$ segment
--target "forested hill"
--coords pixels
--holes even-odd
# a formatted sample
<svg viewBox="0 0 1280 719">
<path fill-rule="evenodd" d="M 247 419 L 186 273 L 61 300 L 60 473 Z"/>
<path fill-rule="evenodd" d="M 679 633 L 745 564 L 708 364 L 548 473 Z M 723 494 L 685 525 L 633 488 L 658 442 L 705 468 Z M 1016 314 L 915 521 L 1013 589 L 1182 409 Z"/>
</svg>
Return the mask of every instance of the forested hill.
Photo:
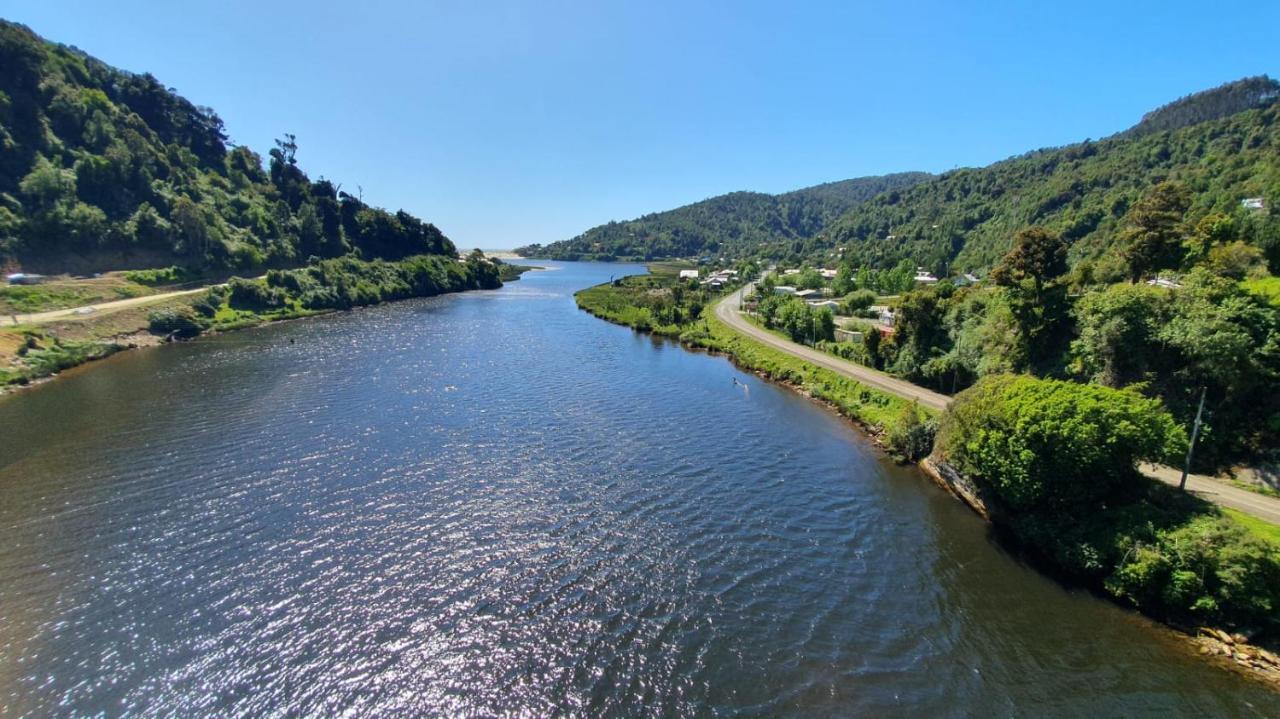
<svg viewBox="0 0 1280 719">
<path fill-rule="evenodd" d="M 150 75 L 118 70 L 76 49 L 47 42 L 22 25 L 0 20 L 0 266 L 43 272 L 84 271 L 176 264 L 205 268 L 250 268 L 301 264 L 311 256 L 334 257 L 357 251 L 362 257 L 396 259 L 415 254 L 455 254 L 455 247 L 437 228 L 403 212 L 391 213 L 370 206 L 326 180 L 312 181 L 297 165 L 297 144 L 286 135 L 271 152 L 266 168 L 258 153 L 230 144 L 221 120 L 212 109 L 194 105 Z"/>
<path fill-rule="evenodd" d="M 1178 180 L 1190 190 L 1186 224 L 1191 227 L 1213 212 L 1230 217 L 1240 238 L 1264 250 L 1274 268 L 1280 258 L 1280 107 L 1277 82 L 1264 77 L 1236 82 L 1180 100 L 1147 115 L 1136 127 L 1107 139 L 1036 151 L 979 169 L 960 169 L 892 194 L 882 195 L 852 209 L 823 232 L 828 246 L 844 246 L 849 263 L 887 268 L 904 259 L 937 271 L 987 270 L 1009 249 L 1014 232 L 1028 225 L 1041 225 L 1062 233 L 1071 244 L 1071 261 L 1090 260 L 1105 270 L 1117 263 L 1116 243 L 1130 207 L 1149 189 L 1165 180 Z M 1242 199 L 1263 197 L 1264 211 L 1243 209 Z"/>
<path fill-rule="evenodd" d="M 688 257 L 720 250 L 733 255 L 752 254 L 762 251 L 784 254 L 809 252 L 817 245 L 816 235 L 833 219 L 877 194 L 908 187 L 931 177 L 928 173 L 908 172 L 883 176 L 859 178 L 829 183 L 777 195 L 749 192 L 733 192 L 668 211 L 650 214 L 631 221 L 613 222 L 593 228 L 574 238 L 544 246 L 536 245 L 520 248 L 516 252 L 528 257 L 561 259 L 638 260 L 666 257 Z"/>
<path fill-rule="evenodd" d="M 1202 122 L 1218 119 L 1251 109 L 1265 107 L 1280 99 L 1280 83 L 1264 75 L 1235 81 L 1213 89 L 1195 93 L 1163 106 L 1144 115 L 1139 123 L 1120 135 L 1133 137 L 1154 132 L 1175 130 Z"/>
</svg>

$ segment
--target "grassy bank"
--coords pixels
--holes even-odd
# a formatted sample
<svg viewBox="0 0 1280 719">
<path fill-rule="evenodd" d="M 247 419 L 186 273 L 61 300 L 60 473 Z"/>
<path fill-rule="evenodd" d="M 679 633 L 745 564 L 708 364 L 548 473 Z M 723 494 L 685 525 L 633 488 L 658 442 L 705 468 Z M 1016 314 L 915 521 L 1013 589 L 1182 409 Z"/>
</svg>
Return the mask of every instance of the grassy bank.
<svg viewBox="0 0 1280 719">
<path fill-rule="evenodd" d="M 908 402 L 823 368 L 815 366 L 735 332 L 714 316 L 713 305 L 718 295 L 664 276 L 635 276 L 579 291 L 575 297 L 580 308 L 602 319 L 659 335 L 676 338 L 689 345 L 726 354 L 739 366 L 773 380 L 785 383 L 806 394 L 828 403 L 845 416 L 884 436 L 892 448 L 905 456 L 913 455 L 911 443 L 920 444 L 922 435 L 932 435 L 932 417 L 927 411 Z"/>
<path fill-rule="evenodd" d="M 204 333 L 227 331 L 406 298 L 425 297 L 467 290 L 500 287 L 504 276 L 517 276 L 527 268 L 493 262 L 476 255 L 460 261 L 449 256 L 413 256 L 397 262 L 359 260 L 349 257 L 318 261 L 298 269 L 269 271 L 262 279 L 234 278 L 203 293 L 171 299 L 146 306 L 92 314 L 39 325 L 0 328 L 0 391 L 40 380 L 77 365 L 111 355 L 120 350 L 175 339 L 188 339 Z"/>
<path fill-rule="evenodd" d="M 59 278 L 37 285 L 20 285 L 0 286 L 0 315 L 27 314 L 44 312 L 144 296 L 156 293 L 156 289 L 134 281 L 117 272 L 103 277 L 81 279 Z"/>
<path fill-rule="evenodd" d="M 1142 461 L 1175 461 L 1186 452 L 1187 434 L 1157 399 L 1145 397 L 1135 391 L 1020 375 L 991 375 L 959 395 L 943 419 L 934 456 L 973 481 L 990 518 L 1006 537 L 1058 576 L 1101 593 L 1158 620 L 1192 633 L 1205 626 L 1229 629 L 1253 642 L 1275 647 L 1280 636 L 1280 528 L 1236 512 L 1221 509 L 1203 499 L 1142 476 L 1136 467 Z M 1248 667 L 1265 669 L 1270 680 L 1280 681 L 1280 663 L 1249 654 L 1232 658 Z"/>
<path fill-rule="evenodd" d="M 933 449 L 935 420 L 951 429 L 938 453 L 971 477 L 992 504 L 991 518 L 1003 539 L 1029 552 L 1051 573 L 1194 635 L 1200 626 L 1223 627 L 1238 633 L 1206 632 L 1199 637 L 1203 653 L 1212 654 L 1273 683 L 1280 683 L 1280 666 L 1246 640 L 1274 647 L 1280 620 L 1280 527 L 1217 506 L 1140 476 L 1135 464 L 1144 455 L 1178 454 L 1185 446 L 1186 436 L 1157 401 L 1102 387 L 1024 377 L 1005 379 L 978 403 L 972 390 L 956 415 L 934 418 L 905 402 L 738 334 L 715 317 L 712 306 L 716 298 L 684 285 L 684 293 L 674 292 L 679 280 L 643 275 L 583 290 L 576 295 L 578 306 L 602 319 L 682 340 L 686 344 L 728 354 L 735 363 L 829 403 L 847 417 L 882 433 L 889 447 L 905 457 L 920 457 Z"/>
</svg>

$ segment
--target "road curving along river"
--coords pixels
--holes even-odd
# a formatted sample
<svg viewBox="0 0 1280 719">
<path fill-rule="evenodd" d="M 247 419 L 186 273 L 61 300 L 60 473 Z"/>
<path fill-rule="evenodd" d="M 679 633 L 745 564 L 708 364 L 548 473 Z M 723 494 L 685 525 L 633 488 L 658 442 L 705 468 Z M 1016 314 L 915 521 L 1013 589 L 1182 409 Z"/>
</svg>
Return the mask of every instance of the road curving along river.
<svg viewBox="0 0 1280 719">
<path fill-rule="evenodd" d="M 1258 684 L 1200 661 L 1172 634 L 1086 593 L 1062 588 L 997 547 L 981 521 L 914 471 L 889 464 L 852 426 L 810 401 L 736 370 L 726 361 L 610 325 L 575 309 L 571 292 L 642 267 L 554 263 L 500 290 L 402 302 L 119 355 L 0 402 L 0 715 L 870 716 L 1275 716 L 1280 698 Z"/>
</svg>

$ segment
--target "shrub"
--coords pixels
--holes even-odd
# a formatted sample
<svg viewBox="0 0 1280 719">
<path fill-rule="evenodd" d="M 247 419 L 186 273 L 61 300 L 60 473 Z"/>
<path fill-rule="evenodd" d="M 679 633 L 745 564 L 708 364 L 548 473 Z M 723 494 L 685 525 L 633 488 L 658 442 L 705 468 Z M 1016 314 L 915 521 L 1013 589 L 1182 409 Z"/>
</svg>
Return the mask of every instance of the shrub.
<svg viewBox="0 0 1280 719">
<path fill-rule="evenodd" d="M 1000 375 L 988 377 L 959 395 L 943 423 L 939 442 L 944 454 L 960 470 L 989 487 L 1000 502 L 1015 511 L 1100 503 L 1124 494 L 1142 483 L 1135 466 L 1140 460 L 1162 460 L 1178 456 L 1185 447 L 1185 432 L 1177 426 L 1158 400 L 1145 398 L 1135 392 L 1025 376 Z"/>
<path fill-rule="evenodd" d="M 222 305 L 224 300 L 223 296 L 214 290 L 210 290 L 192 302 L 192 308 L 201 315 L 207 317 L 211 317 L 215 316 Z"/>
<path fill-rule="evenodd" d="M 148 316 L 149 329 L 153 334 L 186 338 L 193 337 L 200 334 L 204 328 L 191 310 L 185 308 L 177 309 L 166 308 L 151 312 Z"/>
<path fill-rule="evenodd" d="M 256 310 L 276 309 L 284 306 L 287 302 L 287 294 L 279 288 L 271 287 L 259 280 L 247 280 L 242 278 L 234 277 L 227 284 L 229 291 L 229 303 L 232 307 Z"/>
<path fill-rule="evenodd" d="M 176 265 L 164 268 L 127 271 L 125 276 L 130 282 L 151 286 L 174 284 L 187 281 L 193 278 L 193 274 L 185 268 Z"/>
<path fill-rule="evenodd" d="M 1141 459 L 1162 460 L 1185 449 L 1185 435 L 1156 400 L 1104 387 L 1005 375 L 986 378 L 959 396 L 942 422 L 938 451 L 981 486 L 995 503 L 993 517 L 1023 544 L 1067 574 L 1091 584 L 1153 616 L 1177 623 L 1206 623 L 1271 634 L 1280 629 L 1280 547 L 1253 534 L 1204 501 L 1138 475 L 1134 464 Z"/>
<path fill-rule="evenodd" d="M 936 424 L 932 421 L 921 420 L 918 404 L 903 405 L 901 412 L 886 426 L 887 442 L 891 450 L 907 461 L 917 461 L 924 458 L 932 451 L 936 432 Z"/>
</svg>

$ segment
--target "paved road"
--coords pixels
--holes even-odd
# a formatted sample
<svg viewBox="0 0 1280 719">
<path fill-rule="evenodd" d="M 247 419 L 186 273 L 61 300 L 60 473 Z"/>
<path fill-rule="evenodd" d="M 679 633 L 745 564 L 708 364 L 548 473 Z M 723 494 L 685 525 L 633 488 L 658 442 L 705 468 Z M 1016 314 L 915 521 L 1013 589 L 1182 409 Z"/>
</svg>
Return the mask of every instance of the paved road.
<svg viewBox="0 0 1280 719">
<path fill-rule="evenodd" d="M 921 405 L 938 410 L 945 410 L 951 398 L 887 374 L 784 339 L 751 323 L 738 312 L 742 296 L 752 288 L 750 284 L 721 301 L 716 307 L 717 317 L 733 328 L 765 344 L 852 379 L 897 396 L 918 401 Z"/>
<path fill-rule="evenodd" d="M 1280 525 L 1280 499 L 1245 490 L 1217 479 L 1202 475 L 1188 475 L 1187 489 L 1201 498 L 1219 505 L 1238 510 L 1272 523 Z M 1176 487 L 1180 483 L 1180 470 L 1159 465 L 1145 464 L 1139 468 L 1146 475 Z"/>
<path fill-rule="evenodd" d="M 62 320 L 87 319 L 113 311 L 152 304 L 176 297 L 204 292 L 208 287 L 162 293 L 100 303 L 78 307 L 37 313 L 17 315 L 18 324 L 39 324 Z M 0 326 L 10 326 L 14 324 L 12 315 L 2 315 L 0 319 Z"/>
<path fill-rule="evenodd" d="M 718 318 L 736 330 L 774 348 L 896 396 L 919 401 L 921 405 L 940 410 L 946 409 L 951 398 L 884 373 L 784 339 L 751 323 L 738 311 L 743 295 L 751 290 L 753 286 L 749 284 L 719 302 L 715 309 Z M 1269 522 L 1280 524 L 1280 499 L 1244 490 L 1214 478 L 1202 475 L 1189 475 L 1187 487 L 1190 491 L 1208 501 L 1238 510 Z M 1179 483 L 1180 471 L 1169 467 L 1145 464 L 1140 467 L 1145 475 L 1175 486 Z"/>
</svg>

